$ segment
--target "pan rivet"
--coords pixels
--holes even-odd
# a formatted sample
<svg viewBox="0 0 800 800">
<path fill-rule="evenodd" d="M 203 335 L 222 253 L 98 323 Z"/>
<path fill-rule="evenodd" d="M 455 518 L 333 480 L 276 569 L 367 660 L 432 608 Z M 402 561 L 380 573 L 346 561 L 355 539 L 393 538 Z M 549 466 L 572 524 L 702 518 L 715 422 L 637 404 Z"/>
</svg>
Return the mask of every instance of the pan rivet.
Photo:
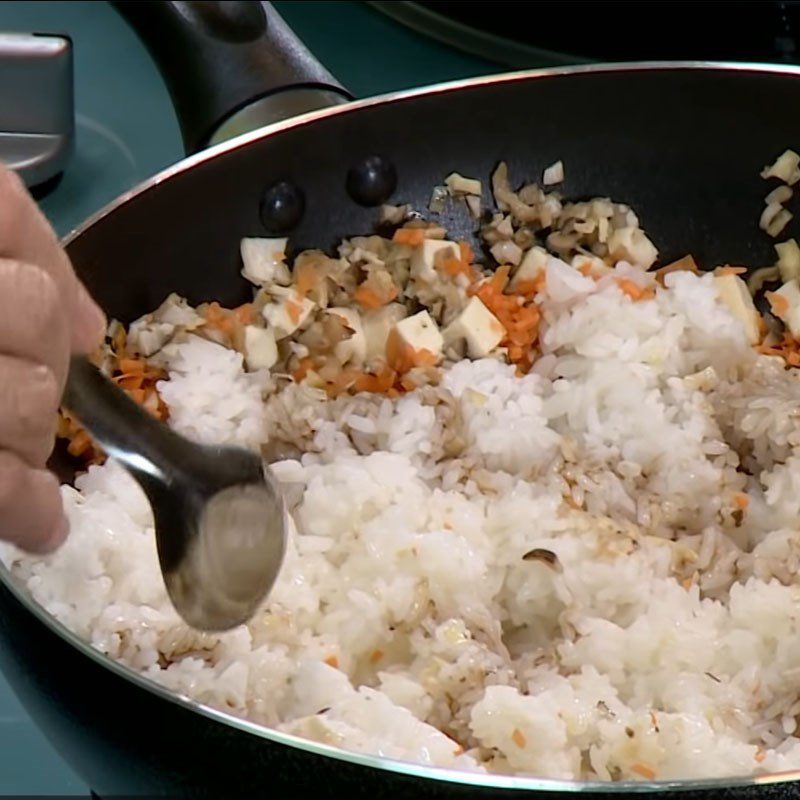
<svg viewBox="0 0 800 800">
<path fill-rule="evenodd" d="M 298 187 L 287 181 L 280 181 L 269 186 L 266 190 L 261 201 L 260 212 L 261 221 L 267 230 L 272 233 L 280 233 L 287 232 L 298 224 L 302 217 L 305 209 L 305 201 L 303 193 Z"/>
<path fill-rule="evenodd" d="M 369 156 L 351 168 L 347 173 L 346 186 L 347 191 L 351 198 L 357 203 L 364 206 L 376 206 L 386 202 L 395 190 L 397 185 L 397 173 L 393 164 L 381 156 Z"/>
</svg>

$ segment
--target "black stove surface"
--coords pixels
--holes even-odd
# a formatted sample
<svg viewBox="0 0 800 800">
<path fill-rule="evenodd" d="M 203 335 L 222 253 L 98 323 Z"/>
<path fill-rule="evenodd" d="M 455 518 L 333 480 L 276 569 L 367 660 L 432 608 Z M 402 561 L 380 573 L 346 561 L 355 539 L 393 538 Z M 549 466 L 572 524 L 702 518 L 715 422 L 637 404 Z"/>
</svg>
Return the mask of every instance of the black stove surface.
<svg viewBox="0 0 800 800">
<path fill-rule="evenodd" d="M 382 11 L 422 33 L 426 33 L 451 45 L 513 66 L 531 66 L 549 60 L 541 54 L 555 55 L 554 61 L 722 60 L 779 63 L 800 63 L 800 2 L 773 2 L 769 0 L 730 2 L 644 0 L 640 2 L 593 2 L 570 0 L 555 2 L 409 2 L 375 3 Z"/>
</svg>

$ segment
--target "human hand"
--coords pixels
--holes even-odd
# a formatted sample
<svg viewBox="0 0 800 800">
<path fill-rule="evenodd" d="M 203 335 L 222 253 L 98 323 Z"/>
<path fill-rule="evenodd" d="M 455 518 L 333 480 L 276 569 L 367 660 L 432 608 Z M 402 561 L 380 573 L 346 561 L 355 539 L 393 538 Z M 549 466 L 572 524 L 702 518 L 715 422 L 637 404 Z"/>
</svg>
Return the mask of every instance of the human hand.
<svg viewBox="0 0 800 800">
<path fill-rule="evenodd" d="M 54 443 L 57 413 L 68 370 L 70 353 L 88 353 L 101 343 L 105 332 L 105 317 L 75 275 L 67 255 L 60 246 L 54 232 L 17 175 L 0 165 L 0 537 L 32 552 L 47 552 L 57 548 L 69 531 L 62 507 L 58 481 L 45 467 Z"/>
</svg>

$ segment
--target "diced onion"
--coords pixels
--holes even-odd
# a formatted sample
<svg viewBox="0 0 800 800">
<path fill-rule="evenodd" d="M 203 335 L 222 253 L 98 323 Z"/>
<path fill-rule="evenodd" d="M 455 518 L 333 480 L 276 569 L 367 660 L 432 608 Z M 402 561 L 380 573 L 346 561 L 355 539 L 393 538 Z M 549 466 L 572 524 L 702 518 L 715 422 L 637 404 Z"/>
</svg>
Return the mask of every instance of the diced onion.
<svg viewBox="0 0 800 800">
<path fill-rule="evenodd" d="M 559 160 L 544 170 L 543 177 L 543 184 L 546 186 L 557 184 L 563 182 L 565 176 L 563 162 Z"/>
<path fill-rule="evenodd" d="M 765 168 L 761 173 L 761 177 L 766 179 L 773 177 L 778 179 L 789 185 L 793 185 L 800 180 L 800 155 L 791 150 L 786 150 L 772 165 Z"/>
</svg>

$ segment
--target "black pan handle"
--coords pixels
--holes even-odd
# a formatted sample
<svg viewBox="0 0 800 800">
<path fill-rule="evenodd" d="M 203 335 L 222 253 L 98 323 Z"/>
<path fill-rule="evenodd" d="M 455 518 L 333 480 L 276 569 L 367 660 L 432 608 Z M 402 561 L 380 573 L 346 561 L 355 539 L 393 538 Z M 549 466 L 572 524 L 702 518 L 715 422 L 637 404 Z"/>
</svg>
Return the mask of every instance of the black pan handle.
<svg viewBox="0 0 800 800">
<path fill-rule="evenodd" d="M 237 134 L 304 112 L 345 102 L 352 98 L 293 33 L 270 3 L 241 0 L 175 2 L 164 0 L 119 0 L 111 3 L 136 32 L 153 57 L 166 83 L 178 116 L 186 151 L 192 153 Z"/>
</svg>

